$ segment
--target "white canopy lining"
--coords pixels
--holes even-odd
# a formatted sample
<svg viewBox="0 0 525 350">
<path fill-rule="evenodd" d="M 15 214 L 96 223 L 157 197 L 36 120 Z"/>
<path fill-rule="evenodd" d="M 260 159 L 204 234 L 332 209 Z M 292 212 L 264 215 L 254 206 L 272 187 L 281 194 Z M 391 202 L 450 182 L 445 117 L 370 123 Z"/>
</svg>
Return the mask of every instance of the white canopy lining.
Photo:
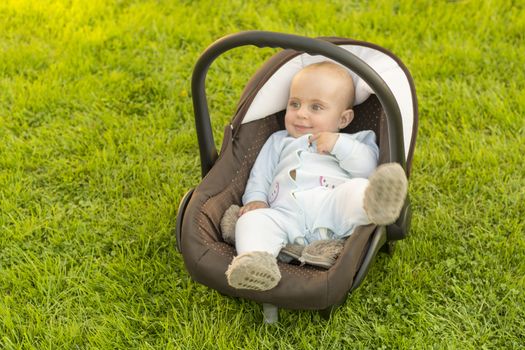
<svg viewBox="0 0 525 350">
<path fill-rule="evenodd" d="M 405 155 L 407 159 L 410 148 L 414 121 L 413 99 L 408 78 L 403 70 L 392 57 L 383 52 L 373 48 L 356 45 L 341 45 L 340 47 L 345 49 L 359 57 L 378 73 L 389 87 L 394 95 L 399 106 L 402 118 Z M 325 56 L 314 56 L 303 54 L 293 58 L 277 70 L 256 95 L 243 120 L 244 123 L 260 119 L 285 109 L 287 105 L 290 84 L 294 75 L 304 67 L 317 62 L 328 60 Z M 356 98 L 354 105 L 364 102 L 373 92 L 366 82 L 350 70 L 350 72 L 354 80 Z"/>
</svg>

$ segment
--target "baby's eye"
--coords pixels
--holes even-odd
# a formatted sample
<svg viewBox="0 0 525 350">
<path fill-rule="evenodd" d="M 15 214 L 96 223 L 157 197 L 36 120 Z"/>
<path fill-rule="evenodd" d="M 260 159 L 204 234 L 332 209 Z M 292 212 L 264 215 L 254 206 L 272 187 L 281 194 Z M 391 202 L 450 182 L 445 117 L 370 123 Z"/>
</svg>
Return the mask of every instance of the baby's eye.
<svg viewBox="0 0 525 350">
<path fill-rule="evenodd" d="M 319 104 L 313 104 L 311 107 L 313 111 L 319 111 L 323 109 L 321 105 Z"/>
<path fill-rule="evenodd" d="M 300 103 L 295 101 L 290 101 L 289 103 L 289 107 L 294 108 L 292 109 L 296 109 L 300 108 Z"/>
</svg>

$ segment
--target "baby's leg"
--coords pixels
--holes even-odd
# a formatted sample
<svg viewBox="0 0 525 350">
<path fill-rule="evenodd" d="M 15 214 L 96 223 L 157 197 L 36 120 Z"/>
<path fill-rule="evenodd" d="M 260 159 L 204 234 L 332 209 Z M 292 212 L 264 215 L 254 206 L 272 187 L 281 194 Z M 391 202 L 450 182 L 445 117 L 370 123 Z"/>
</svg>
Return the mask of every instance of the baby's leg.
<svg viewBox="0 0 525 350">
<path fill-rule="evenodd" d="M 281 249 L 288 243 L 287 233 L 283 224 L 283 214 L 273 209 L 270 208 L 266 209 L 259 209 L 251 211 L 238 218 L 235 229 L 235 236 L 236 250 L 239 255 L 247 252 L 258 251 L 264 251 L 276 257 Z"/>
<path fill-rule="evenodd" d="M 323 227 L 330 228 L 338 238 L 350 235 L 357 226 L 370 224 L 385 225 L 393 223 L 398 217 L 403 206 L 407 191 L 407 180 L 403 169 L 396 163 L 390 163 L 379 166 L 369 179 L 355 178 L 337 187 L 324 197 L 315 216 L 313 227 L 317 229 Z"/>
<path fill-rule="evenodd" d="M 282 226 L 279 213 L 272 209 L 258 209 L 249 212 L 241 216 L 237 222 L 236 227 L 236 235 L 235 239 L 238 256 L 233 259 L 226 273 L 229 285 L 235 288 L 242 289 L 249 289 L 262 291 L 274 288 L 278 283 L 281 277 L 276 258 L 282 248 L 287 242 L 287 235 Z"/>
<path fill-rule="evenodd" d="M 367 179 L 361 178 L 355 178 L 338 186 L 331 191 L 327 191 L 320 201 L 317 201 L 318 205 L 317 211 L 314 216 L 315 219 L 311 227 L 315 230 L 322 228 L 326 228 L 333 232 L 335 239 L 345 237 L 351 234 L 357 226 L 370 224 L 370 221 L 364 209 L 363 204 L 366 189 L 369 183 Z"/>
</svg>

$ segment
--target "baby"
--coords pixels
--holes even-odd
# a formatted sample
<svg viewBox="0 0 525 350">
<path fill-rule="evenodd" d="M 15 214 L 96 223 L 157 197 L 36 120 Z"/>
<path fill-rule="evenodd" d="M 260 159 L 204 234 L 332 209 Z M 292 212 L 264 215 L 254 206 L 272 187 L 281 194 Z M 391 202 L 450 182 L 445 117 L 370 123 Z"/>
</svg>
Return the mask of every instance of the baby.
<svg viewBox="0 0 525 350">
<path fill-rule="evenodd" d="M 351 235 L 357 226 L 371 224 L 385 225 L 396 221 L 403 206 L 407 188 L 407 181 L 403 168 L 394 163 L 377 167 L 379 150 L 376 144 L 374 132 L 369 130 L 352 134 L 338 133 L 353 120 L 354 85 L 348 70 L 337 64 L 327 61 L 307 66 L 296 74 L 291 83 L 290 94 L 285 117 L 285 130 L 278 131 L 271 135 L 262 148 L 253 166 L 242 198 L 243 202 L 235 228 L 235 244 L 238 255 L 234 258 L 226 273 L 229 284 L 235 288 L 258 290 L 268 290 L 277 286 L 281 276 L 277 263 L 277 257 L 282 248 L 289 244 L 307 245 L 319 240 L 340 239 Z"/>
</svg>

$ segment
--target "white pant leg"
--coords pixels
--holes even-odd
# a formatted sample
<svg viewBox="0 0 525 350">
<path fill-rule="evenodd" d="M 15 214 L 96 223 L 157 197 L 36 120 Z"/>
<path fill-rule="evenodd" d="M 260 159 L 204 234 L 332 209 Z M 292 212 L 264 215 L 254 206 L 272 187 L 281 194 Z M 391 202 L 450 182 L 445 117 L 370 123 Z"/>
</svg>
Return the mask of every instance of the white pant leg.
<svg viewBox="0 0 525 350">
<path fill-rule="evenodd" d="M 357 226 L 371 224 L 363 206 L 364 194 L 365 190 L 368 185 L 368 180 L 363 178 L 355 178 L 332 189 L 316 191 L 317 200 L 313 199 L 309 201 L 310 205 L 305 204 L 307 208 L 308 225 L 310 230 L 314 231 L 320 228 L 328 228 L 335 234 L 335 238 L 342 238 L 350 235 Z"/>
<path fill-rule="evenodd" d="M 257 251 L 262 251 L 267 252 L 277 257 L 280 251 L 288 242 L 288 232 L 293 225 L 293 221 L 280 212 L 269 207 L 264 209 L 257 209 L 244 214 L 237 220 L 235 234 L 236 250 L 239 255 L 246 252 Z"/>
</svg>

